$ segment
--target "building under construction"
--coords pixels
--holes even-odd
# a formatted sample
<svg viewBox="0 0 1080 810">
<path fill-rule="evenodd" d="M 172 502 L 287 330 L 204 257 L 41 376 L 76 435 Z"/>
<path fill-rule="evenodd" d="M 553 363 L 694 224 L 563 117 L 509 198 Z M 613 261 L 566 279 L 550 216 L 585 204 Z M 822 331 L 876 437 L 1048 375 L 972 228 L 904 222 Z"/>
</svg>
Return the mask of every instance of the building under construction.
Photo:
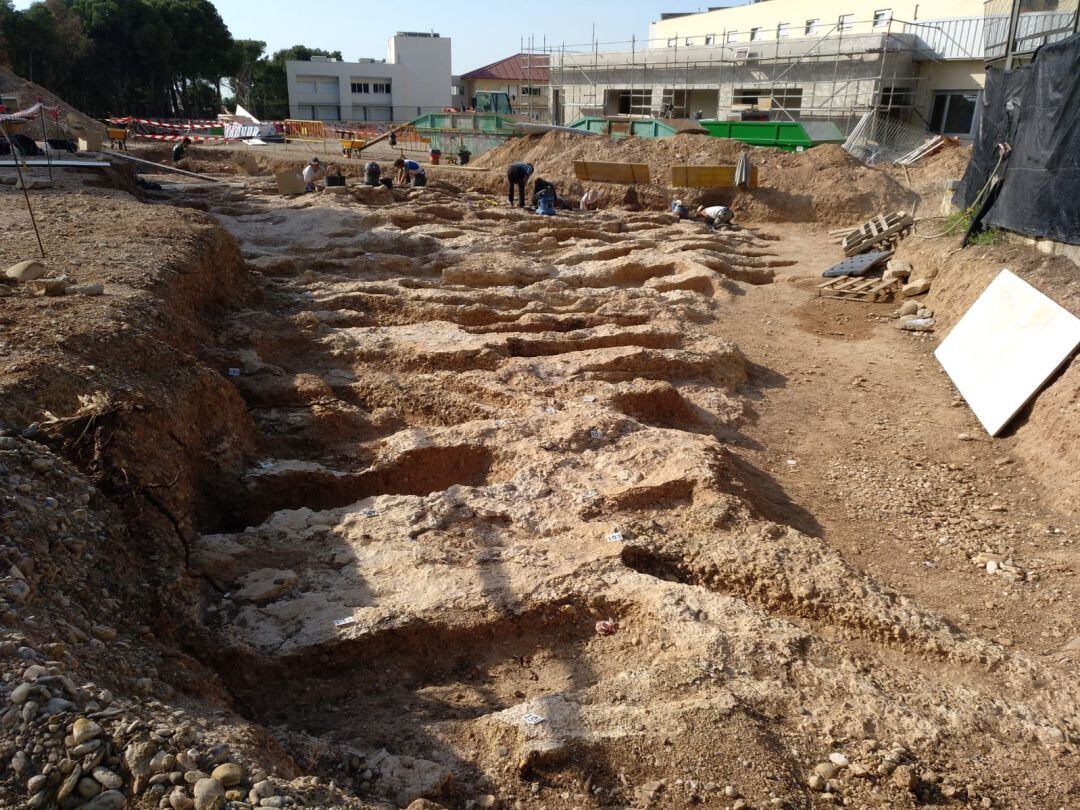
<svg viewBox="0 0 1080 810">
<path fill-rule="evenodd" d="M 550 50 L 552 119 L 564 125 L 583 115 L 724 118 L 748 115 L 772 120 L 831 121 L 847 134 L 868 111 L 885 112 L 896 126 L 963 137 L 971 137 L 977 126 L 986 59 L 1008 38 L 1011 2 L 966 0 L 953 4 L 950 18 L 918 19 L 918 4 L 906 9 L 879 9 L 880 0 L 845 0 L 851 11 L 830 1 L 811 13 L 794 0 L 767 1 L 696 14 L 668 15 L 651 24 L 649 40 L 561 47 Z M 1027 2 L 1011 35 L 1029 53 L 1043 43 L 1068 36 L 1076 26 L 1076 0 Z M 901 10 L 913 15 L 909 20 L 899 18 Z"/>
</svg>

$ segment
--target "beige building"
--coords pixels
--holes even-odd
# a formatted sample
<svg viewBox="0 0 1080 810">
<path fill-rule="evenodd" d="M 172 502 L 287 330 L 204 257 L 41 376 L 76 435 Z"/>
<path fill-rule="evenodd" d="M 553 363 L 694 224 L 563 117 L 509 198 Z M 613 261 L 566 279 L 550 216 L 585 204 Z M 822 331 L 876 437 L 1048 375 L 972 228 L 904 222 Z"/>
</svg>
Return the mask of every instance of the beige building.
<svg viewBox="0 0 1080 810">
<path fill-rule="evenodd" d="M 831 121 L 848 133 L 868 111 L 880 111 L 907 128 L 967 137 L 977 128 L 987 51 L 996 38 L 1004 38 L 1008 9 L 996 10 L 1002 0 L 954 0 L 948 4 L 889 0 L 767 0 L 697 13 L 665 14 L 650 24 L 648 41 L 632 42 L 619 50 L 563 49 L 551 53 L 553 120 L 566 124 L 581 115 L 628 115 L 718 118 L 737 117 L 749 113 L 778 120 Z M 1047 39 L 1039 34 L 1059 22 L 1052 3 L 1032 1 L 1038 9 L 1020 20 L 1031 50 Z"/>
</svg>

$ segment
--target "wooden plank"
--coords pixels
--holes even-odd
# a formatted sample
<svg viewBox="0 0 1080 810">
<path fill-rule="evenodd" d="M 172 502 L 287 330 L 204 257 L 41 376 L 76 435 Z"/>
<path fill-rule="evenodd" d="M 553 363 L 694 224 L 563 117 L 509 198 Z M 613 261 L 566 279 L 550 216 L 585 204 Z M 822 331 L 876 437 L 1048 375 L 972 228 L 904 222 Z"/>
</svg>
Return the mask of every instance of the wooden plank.
<svg viewBox="0 0 1080 810">
<path fill-rule="evenodd" d="M 49 166 L 56 168 L 109 168 L 110 164 L 104 161 L 82 160 L 54 160 L 50 163 L 43 158 L 39 159 L 20 160 L 18 164 L 13 160 L 0 160 L 0 167 L 15 167 L 16 165 L 27 167 L 39 167 L 43 168 Z"/>
<path fill-rule="evenodd" d="M 648 164 L 636 163 L 574 161 L 574 167 L 575 175 L 579 180 L 633 184 L 650 182 L 650 172 Z"/>
<path fill-rule="evenodd" d="M 731 187 L 735 186 L 735 166 L 723 165 L 700 165 L 676 164 L 671 167 L 671 184 L 675 187 L 702 188 Z M 758 187 L 758 167 L 752 166 L 751 170 L 750 187 Z"/>
<path fill-rule="evenodd" d="M 105 154 L 142 165 L 147 166 L 159 171 L 193 177 L 212 182 L 220 182 L 219 178 L 212 177 L 196 173 L 138 158 L 113 150 L 104 150 Z"/>
</svg>

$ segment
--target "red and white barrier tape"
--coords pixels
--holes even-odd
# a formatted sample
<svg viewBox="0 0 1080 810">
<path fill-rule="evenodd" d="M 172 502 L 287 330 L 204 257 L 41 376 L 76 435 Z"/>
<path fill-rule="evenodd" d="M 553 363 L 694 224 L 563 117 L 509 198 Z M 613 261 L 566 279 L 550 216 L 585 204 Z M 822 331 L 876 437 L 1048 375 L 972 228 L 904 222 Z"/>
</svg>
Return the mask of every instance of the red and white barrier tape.
<svg viewBox="0 0 1080 810">
<path fill-rule="evenodd" d="M 138 138 L 142 138 L 161 141 L 180 141 L 187 137 L 194 143 L 199 143 L 207 141 L 226 141 L 231 139 L 221 136 L 174 135 L 147 134 L 134 132 L 129 137 Z"/>
<path fill-rule="evenodd" d="M 181 130 L 208 129 L 224 126 L 221 121 L 198 120 L 186 121 L 173 121 L 149 119 L 127 116 L 128 117 L 112 118 L 108 119 L 109 123 L 120 125 L 138 124 L 162 128 Z"/>
</svg>

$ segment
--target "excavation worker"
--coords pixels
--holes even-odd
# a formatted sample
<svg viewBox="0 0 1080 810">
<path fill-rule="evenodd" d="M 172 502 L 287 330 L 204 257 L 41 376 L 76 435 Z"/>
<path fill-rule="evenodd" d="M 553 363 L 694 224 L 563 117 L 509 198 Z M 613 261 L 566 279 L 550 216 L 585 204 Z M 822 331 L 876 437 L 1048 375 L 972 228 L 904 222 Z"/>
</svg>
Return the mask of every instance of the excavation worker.
<svg viewBox="0 0 1080 810">
<path fill-rule="evenodd" d="M 514 191 L 516 186 L 519 192 L 520 204 L 521 209 L 525 207 L 525 185 L 529 178 L 533 174 L 534 168 L 531 163 L 515 162 L 509 166 L 507 171 L 508 189 L 508 197 L 510 205 L 513 206 L 515 198 Z"/>
<path fill-rule="evenodd" d="M 696 217 L 702 220 L 709 225 L 715 230 L 723 229 L 730 224 L 733 218 L 733 213 L 728 207 L 721 205 L 716 205 L 707 207 L 699 206 L 696 212 Z"/>
<path fill-rule="evenodd" d="M 318 157 L 313 157 L 307 166 L 303 169 L 303 178 L 306 187 L 306 191 L 311 192 L 316 190 L 319 183 L 325 179 L 327 173 L 325 168 Z"/>
<path fill-rule="evenodd" d="M 175 164 L 176 163 L 183 159 L 186 151 L 186 147 L 191 144 L 192 140 L 188 137 L 184 137 L 181 141 L 175 144 L 172 150 L 172 158 Z"/>
<path fill-rule="evenodd" d="M 688 218 L 690 214 L 689 208 L 683 204 L 682 200 L 675 200 L 671 205 L 671 212 L 680 220 L 684 220 Z"/>
<path fill-rule="evenodd" d="M 398 169 L 396 184 L 401 185 L 409 184 L 414 187 L 421 187 L 426 186 L 427 182 L 426 173 L 423 167 L 416 161 L 398 158 L 393 165 Z"/>
<path fill-rule="evenodd" d="M 600 195 L 598 191 L 594 189 L 588 189 L 583 195 L 580 201 L 580 206 L 581 210 L 595 210 L 599 207 Z"/>
</svg>

